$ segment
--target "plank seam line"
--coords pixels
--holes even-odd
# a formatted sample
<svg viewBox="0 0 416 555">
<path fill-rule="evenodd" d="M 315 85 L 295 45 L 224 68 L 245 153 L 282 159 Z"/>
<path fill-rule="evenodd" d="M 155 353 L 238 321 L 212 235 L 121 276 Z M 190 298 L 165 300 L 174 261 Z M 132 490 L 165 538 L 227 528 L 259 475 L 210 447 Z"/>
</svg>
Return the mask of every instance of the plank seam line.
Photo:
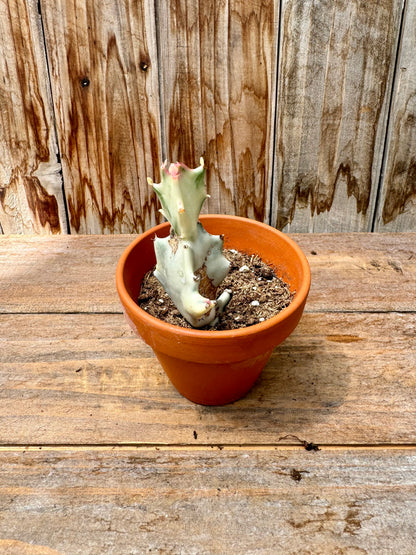
<svg viewBox="0 0 416 555">
<path fill-rule="evenodd" d="M 358 310 L 345 309 L 347 310 L 339 309 L 329 309 L 325 310 L 305 310 L 303 314 L 376 314 L 395 314 L 399 315 L 404 314 L 415 314 L 416 310 L 412 309 L 406 310 L 388 310 L 390 309 L 382 310 Z"/>
<path fill-rule="evenodd" d="M 278 117 L 279 113 L 278 109 L 279 89 L 280 67 L 280 60 L 281 42 L 282 38 L 281 34 L 282 18 L 282 0 L 279 0 L 278 5 L 279 12 L 278 16 L 276 49 L 275 70 L 274 110 L 273 119 L 273 133 L 272 142 L 271 165 L 271 182 L 269 200 L 269 207 L 268 224 L 274 228 L 277 219 L 275 216 L 278 206 L 278 202 L 275 197 L 276 181 L 276 176 L 275 174 L 277 162 L 276 146 L 277 140 Z"/>
<path fill-rule="evenodd" d="M 397 42 L 391 86 L 390 87 L 390 96 L 388 104 L 383 148 L 382 153 L 382 159 L 379 177 L 378 180 L 370 231 L 375 233 L 378 215 L 383 213 L 379 205 L 382 197 L 382 188 L 384 185 L 385 170 L 387 165 L 388 152 L 390 147 L 389 141 L 390 137 L 390 130 L 392 122 L 392 113 L 395 100 L 395 95 L 397 91 L 397 82 L 398 70 L 403 40 L 404 27 L 407 4 L 407 0 L 403 0 Z"/>
<path fill-rule="evenodd" d="M 104 315 L 122 315 L 123 311 L 9 311 L 11 312 L 4 311 L 0 311 L 0 316 L 23 315 L 21 316 L 50 315 Z M 416 314 L 416 309 L 402 310 L 361 310 L 325 309 L 321 310 L 305 310 L 303 315 L 312 314 L 375 314 L 373 315 L 382 314 L 395 314 L 399 315 Z"/>
<path fill-rule="evenodd" d="M 57 161 L 59 164 L 59 173 L 61 180 L 61 188 L 63 200 L 63 205 L 66 221 L 66 231 L 67 235 L 71 235 L 70 214 L 68 204 L 68 200 L 66 195 L 64 178 L 61 157 L 61 152 L 57 122 L 57 118 L 55 110 L 54 94 L 51 77 L 50 63 L 47 45 L 44 21 L 42 11 L 41 0 L 38 0 L 38 11 L 43 45 L 42 43 L 45 58 L 48 81 L 48 88 L 51 100 L 51 104 L 53 123 L 53 127 L 56 149 Z"/>
<path fill-rule="evenodd" d="M 162 59 L 161 54 L 162 50 L 161 41 L 159 4 L 157 0 L 154 0 L 153 4 L 154 8 L 154 23 L 155 27 L 156 43 L 157 72 L 158 78 L 159 111 L 160 136 L 162 160 L 165 160 L 167 156 L 167 151 L 165 127 L 164 100 L 164 88 L 163 72 L 161 60 Z"/>
<path fill-rule="evenodd" d="M 142 450 L 175 450 L 173 449 L 194 451 L 203 450 L 249 450 L 253 451 L 270 450 L 280 451 L 289 449 L 294 450 L 308 451 L 304 446 L 298 443 L 261 444 L 207 443 L 196 444 L 180 443 L 129 443 L 124 443 L 80 444 L 60 443 L 52 444 L 48 443 L 42 444 L 11 444 L 0 444 L 0 452 L 15 450 L 51 450 L 55 449 L 60 450 L 71 450 L 75 449 L 80 450 L 127 450 L 131 449 Z M 416 443 L 390 444 L 386 443 L 374 444 L 325 444 L 319 444 L 319 451 L 332 450 L 349 450 L 353 451 L 366 450 L 379 451 L 386 450 L 416 450 Z M 312 454 L 317 454 L 317 451 L 313 451 Z"/>
<path fill-rule="evenodd" d="M 123 315 L 123 311 L 12 311 L 8 312 L 4 311 L 0 311 L 0 316 L 9 315 L 45 315 L 45 316 L 52 315 L 104 315 Z"/>
</svg>

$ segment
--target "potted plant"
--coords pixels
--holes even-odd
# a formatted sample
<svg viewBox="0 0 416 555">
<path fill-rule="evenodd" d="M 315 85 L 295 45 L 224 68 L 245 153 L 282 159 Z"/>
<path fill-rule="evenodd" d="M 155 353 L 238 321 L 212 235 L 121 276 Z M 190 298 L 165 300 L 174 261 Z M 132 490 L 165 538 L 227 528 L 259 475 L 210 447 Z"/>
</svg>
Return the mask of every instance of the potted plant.
<svg viewBox="0 0 416 555">
<path fill-rule="evenodd" d="M 206 405 L 222 405 L 239 399 L 251 389 L 275 348 L 295 329 L 303 312 L 310 285 L 310 270 L 306 257 L 294 241 L 274 228 L 251 219 L 225 215 L 199 215 L 203 203 L 207 196 L 205 186 L 205 170 L 201 158 L 201 166 L 192 170 L 179 163 L 162 166 L 162 182 L 156 185 L 149 179 L 162 204 L 161 211 L 168 221 L 144 232 L 124 250 L 118 263 L 116 273 L 116 285 L 126 318 L 131 326 L 151 347 L 172 383 L 181 394 L 193 402 Z M 289 306 L 274 316 L 251 326 L 233 330 L 214 331 L 206 328 L 219 318 L 232 293 L 226 290 L 215 299 L 217 287 L 228 271 L 228 263 L 223 256 L 222 247 L 258 256 L 272 268 L 289 286 L 293 296 Z M 157 264 L 154 272 L 182 314 L 193 325 L 192 329 L 170 324 L 152 316 L 138 306 L 137 301 L 144 276 Z"/>
</svg>

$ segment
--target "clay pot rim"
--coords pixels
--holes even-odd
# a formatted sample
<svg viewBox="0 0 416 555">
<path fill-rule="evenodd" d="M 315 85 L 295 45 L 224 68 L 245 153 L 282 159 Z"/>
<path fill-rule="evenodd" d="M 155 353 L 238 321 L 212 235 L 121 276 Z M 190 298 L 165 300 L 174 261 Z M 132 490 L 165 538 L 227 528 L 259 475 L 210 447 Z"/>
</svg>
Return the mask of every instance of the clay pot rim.
<svg viewBox="0 0 416 555">
<path fill-rule="evenodd" d="M 247 218 L 221 214 L 200 215 L 201 222 L 213 220 L 218 218 L 232 220 L 243 225 L 248 222 L 253 225 L 262 227 L 277 235 L 292 247 L 296 253 L 301 263 L 304 276 L 303 282 L 296 292 L 295 296 L 290 305 L 274 316 L 266 320 L 247 327 L 230 330 L 201 330 L 193 328 L 185 328 L 165 322 L 147 313 L 132 299 L 125 286 L 123 276 L 124 267 L 128 257 L 137 244 L 150 235 L 154 234 L 170 225 L 168 221 L 153 227 L 139 235 L 123 252 L 118 262 L 116 270 L 116 284 L 119 295 L 126 309 L 133 313 L 151 328 L 156 328 L 159 332 L 174 333 L 184 338 L 192 338 L 204 341 L 214 338 L 218 339 L 222 338 L 247 337 L 261 333 L 281 323 L 299 310 L 308 296 L 311 280 L 311 274 L 309 264 L 305 255 L 298 245 L 284 233 L 266 224 Z"/>
</svg>

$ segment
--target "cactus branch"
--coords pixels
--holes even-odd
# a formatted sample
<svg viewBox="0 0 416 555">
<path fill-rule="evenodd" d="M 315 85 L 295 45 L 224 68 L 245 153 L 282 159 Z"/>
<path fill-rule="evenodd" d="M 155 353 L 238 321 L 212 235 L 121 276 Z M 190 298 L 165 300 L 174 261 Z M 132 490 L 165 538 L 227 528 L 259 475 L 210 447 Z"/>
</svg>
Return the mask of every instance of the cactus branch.
<svg viewBox="0 0 416 555">
<path fill-rule="evenodd" d="M 206 192 L 204 162 L 201 157 L 199 168 L 191 169 L 179 162 L 167 166 L 167 160 L 162 166 L 162 174 L 161 183 L 156 184 L 148 177 L 148 181 L 155 191 L 162 205 L 161 212 L 171 224 L 171 236 L 164 238 L 156 238 L 154 244 L 157 263 L 154 273 L 181 313 L 193 327 L 200 327 L 214 323 L 230 298 L 230 292 L 226 291 L 215 301 L 217 289 L 229 270 L 229 263 L 223 255 L 223 237 L 210 235 L 198 220 L 202 205 L 208 196 Z"/>
</svg>

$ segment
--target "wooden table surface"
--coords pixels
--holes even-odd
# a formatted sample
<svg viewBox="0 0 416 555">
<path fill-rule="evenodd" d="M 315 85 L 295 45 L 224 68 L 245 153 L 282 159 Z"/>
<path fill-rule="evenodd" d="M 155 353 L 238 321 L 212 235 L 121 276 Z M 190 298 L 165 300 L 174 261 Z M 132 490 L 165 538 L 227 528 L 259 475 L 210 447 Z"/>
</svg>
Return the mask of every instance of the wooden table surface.
<svg viewBox="0 0 416 555">
<path fill-rule="evenodd" d="M 309 258 L 313 280 L 304 316 L 295 332 L 276 350 L 255 387 L 244 399 L 224 407 L 202 407 L 185 400 L 173 389 L 149 348 L 131 332 L 124 320 L 115 288 L 114 273 L 118 257 L 134 236 L 0 237 L 0 554 L 133 554 L 140 553 L 243 554 L 258 553 L 416 554 L 416 233 L 398 234 L 344 234 L 292 235 Z"/>
</svg>

